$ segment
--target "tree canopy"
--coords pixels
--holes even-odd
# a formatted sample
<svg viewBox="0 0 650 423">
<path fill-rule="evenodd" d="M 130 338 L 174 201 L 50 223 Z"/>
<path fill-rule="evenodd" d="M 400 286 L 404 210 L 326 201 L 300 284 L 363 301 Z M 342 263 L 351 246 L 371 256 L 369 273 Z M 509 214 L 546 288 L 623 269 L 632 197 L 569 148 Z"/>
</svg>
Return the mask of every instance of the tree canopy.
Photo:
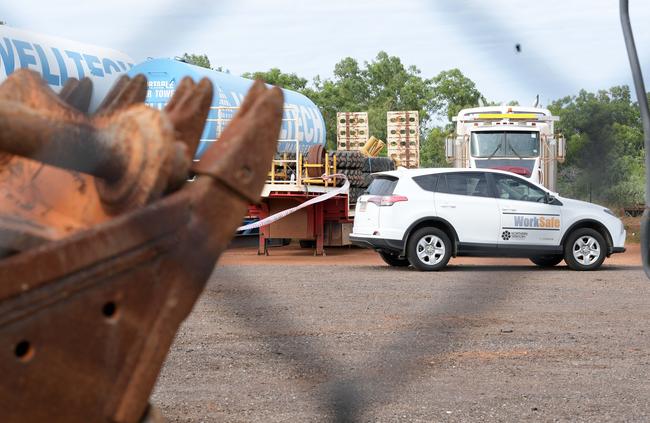
<svg viewBox="0 0 650 423">
<path fill-rule="evenodd" d="M 553 102 L 548 108 L 555 114 L 561 117 L 555 128 L 564 133 L 567 141 L 567 161 L 560 169 L 560 191 L 577 197 L 590 198 L 616 205 L 642 203 L 644 194 L 644 172 L 643 167 L 644 157 L 642 128 L 637 104 L 632 102 L 629 86 L 616 86 L 607 90 L 603 90 L 593 93 L 582 90 L 577 95 L 564 97 Z"/>
<path fill-rule="evenodd" d="M 452 116 L 456 116 L 463 108 L 474 107 L 479 106 L 479 100 L 485 100 L 481 93 L 477 89 L 474 82 L 463 75 L 459 69 L 452 69 L 447 71 L 443 71 L 433 78 L 433 82 L 434 102 L 436 111 L 446 116 L 451 123 Z"/>
<path fill-rule="evenodd" d="M 360 64 L 353 58 L 344 58 L 334 66 L 333 78 L 323 80 L 317 77 L 314 81 L 314 95 L 312 99 L 319 105 L 324 116 L 328 133 L 328 142 L 334 146 L 336 141 L 336 113 L 343 111 L 367 111 L 369 115 L 370 133 L 381 139 L 386 140 L 386 112 L 393 110 L 418 110 L 421 124 L 426 124 L 434 111 L 432 84 L 431 80 L 422 78 L 420 70 L 414 66 L 405 66 L 398 57 L 388 55 L 386 52 L 380 52 L 374 60 Z"/>
<path fill-rule="evenodd" d="M 206 54 L 199 55 L 195 54 L 184 53 L 180 60 L 191 64 L 209 69 L 211 68 L 210 60 Z"/>
<path fill-rule="evenodd" d="M 289 74 L 283 73 L 277 68 L 273 68 L 265 72 L 247 72 L 241 75 L 242 77 L 252 79 L 259 79 L 263 80 L 267 83 L 287 89 L 295 91 L 303 91 L 307 88 L 308 80 L 300 77 L 293 73 Z"/>
</svg>

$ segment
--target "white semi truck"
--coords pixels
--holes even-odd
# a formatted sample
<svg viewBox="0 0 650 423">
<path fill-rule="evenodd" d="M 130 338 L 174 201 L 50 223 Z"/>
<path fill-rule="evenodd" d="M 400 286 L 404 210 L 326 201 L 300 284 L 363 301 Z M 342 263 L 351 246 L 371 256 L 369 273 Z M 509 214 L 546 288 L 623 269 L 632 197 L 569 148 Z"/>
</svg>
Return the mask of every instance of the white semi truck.
<svg viewBox="0 0 650 423">
<path fill-rule="evenodd" d="M 554 122 L 560 119 L 548 110 L 536 107 L 506 106 L 485 106 L 461 110 L 453 120 L 456 124 L 455 134 L 447 139 L 445 147 L 447 160 L 457 168 L 486 168 L 506 170 L 529 178 L 534 182 L 542 184 L 553 192 L 557 192 L 557 164 L 563 162 L 565 157 L 565 139 L 561 136 L 556 136 L 554 132 Z"/>
</svg>

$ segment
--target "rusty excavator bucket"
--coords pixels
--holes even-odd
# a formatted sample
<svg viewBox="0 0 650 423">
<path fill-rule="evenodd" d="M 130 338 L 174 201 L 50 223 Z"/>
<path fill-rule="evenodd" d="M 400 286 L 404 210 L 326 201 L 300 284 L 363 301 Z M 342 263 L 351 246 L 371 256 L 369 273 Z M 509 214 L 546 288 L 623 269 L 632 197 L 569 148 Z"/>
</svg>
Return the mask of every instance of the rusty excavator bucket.
<svg viewBox="0 0 650 423">
<path fill-rule="evenodd" d="M 21 69 L 0 85 L 0 314 L 0 422 L 132 422 L 164 420 L 147 402 L 178 327 L 191 311 L 219 257 L 239 225 L 249 203 L 257 201 L 275 150 L 283 112 L 282 92 L 258 82 L 253 85 L 236 116 L 219 139 L 193 168 L 192 161 L 212 99 L 212 85 L 206 78 L 197 84 L 188 78 L 183 80 L 163 112 L 144 106 L 147 84 L 144 76 L 120 79 L 95 115 L 86 114 L 92 86 L 88 80 L 70 81 L 58 96 L 35 73 Z M 197 177 L 193 183 L 185 182 L 192 171 Z"/>
</svg>

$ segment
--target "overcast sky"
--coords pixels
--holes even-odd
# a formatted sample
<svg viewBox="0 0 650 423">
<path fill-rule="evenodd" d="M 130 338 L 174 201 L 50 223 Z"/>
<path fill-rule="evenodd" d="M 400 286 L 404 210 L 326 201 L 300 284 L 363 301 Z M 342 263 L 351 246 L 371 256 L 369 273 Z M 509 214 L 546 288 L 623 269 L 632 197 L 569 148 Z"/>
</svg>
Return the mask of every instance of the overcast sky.
<svg viewBox="0 0 650 423">
<path fill-rule="evenodd" d="M 477 83 L 478 88 L 489 100 L 500 101 L 518 100 L 523 104 L 531 104 L 536 94 L 540 94 L 543 104 L 565 95 L 576 94 L 580 88 L 594 90 L 632 82 L 620 27 L 617 0 L 548 0 L 533 2 L 506 0 L 481 1 L 477 0 L 338 0 L 316 1 L 272 0 L 141 0 L 81 1 L 59 0 L 55 2 L 21 0 L 0 4 L 0 18 L 11 26 L 121 50 L 139 61 L 149 57 L 173 57 L 187 52 L 208 54 L 213 66 L 222 66 L 237 74 L 276 67 L 310 79 L 316 75 L 330 78 L 335 63 L 348 55 L 362 62 L 372 60 L 381 49 L 400 58 L 407 65 L 416 65 L 425 77 L 432 77 L 444 69 L 457 68 Z M 632 22 L 646 79 L 650 73 L 650 1 L 630 0 Z M 521 53 L 516 53 L 515 44 L 521 44 Z"/>
</svg>

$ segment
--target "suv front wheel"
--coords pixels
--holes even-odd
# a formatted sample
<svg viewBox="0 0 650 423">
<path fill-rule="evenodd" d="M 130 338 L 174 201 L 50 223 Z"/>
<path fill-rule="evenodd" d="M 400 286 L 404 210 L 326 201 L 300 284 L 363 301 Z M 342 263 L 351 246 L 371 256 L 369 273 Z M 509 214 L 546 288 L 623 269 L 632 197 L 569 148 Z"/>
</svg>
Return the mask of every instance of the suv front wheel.
<svg viewBox="0 0 650 423">
<path fill-rule="evenodd" d="M 445 267 L 450 259 L 452 246 L 448 236 L 441 230 L 437 228 L 428 227 L 422 228 L 414 232 L 410 237 L 407 246 L 407 256 L 410 263 L 417 269 L 423 271 L 430 271 L 439 270 Z"/>
<path fill-rule="evenodd" d="M 566 242 L 564 260 L 571 269 L 582 271 L 596 270 L 601 266 L 606 256 L 607 246 L 606 242 L 601 234 L 595 230 L 588 228 L 580 228 L 571 233 Z"/>
</svg>

